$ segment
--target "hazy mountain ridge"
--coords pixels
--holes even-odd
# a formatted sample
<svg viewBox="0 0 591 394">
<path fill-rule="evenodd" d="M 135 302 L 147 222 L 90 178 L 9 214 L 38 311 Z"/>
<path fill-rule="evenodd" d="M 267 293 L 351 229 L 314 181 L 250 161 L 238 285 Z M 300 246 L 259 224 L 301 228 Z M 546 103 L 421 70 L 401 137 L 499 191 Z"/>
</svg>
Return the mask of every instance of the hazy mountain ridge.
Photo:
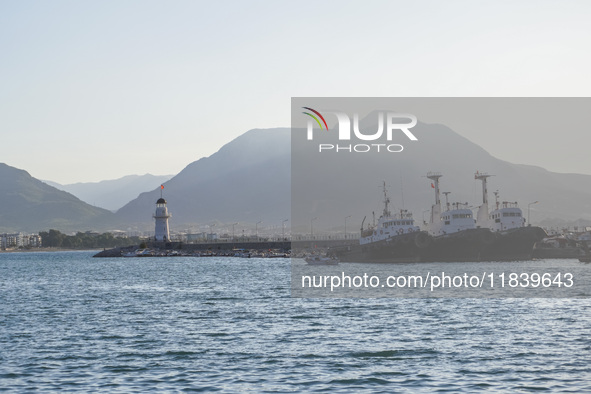
<svg viewBox="0 0 591 394">
<path fill-rule="evenodd" d="M 382 207 L 382 194 L 379 190 L 382 181 L 386 181 L 392 202 L 392 211 L 402 208 L 411 210 L 418 223 L 428 218 L 428 211 L 435 200 L 431 182 L 424 176 L 431 171 L 442 173 L 441 192 L 450 191 L 449 202 L 466 202 L 473 208 L 481 204 L 481 182 L 474 180 L 474 173 L 478 171 L 493 174 L 488 183 L 490 209 L 494 207 L 494 190 L 500 190 L 500 201 L 518 202 L 526 216 L 529 202 L 540 201 L 531 206 L 531 220 L 533 224 L 541 222 L 591 220 L 591 176 L 580 174 L 558 174 L 533 166 L 513 164 L 493 157 L 482 148 L 456 133 L 445 125 L 418 123 L 413 130 L 419 141 L 404 141 L 404 151 L 400 153 L 363 156 L 358 154 L 338 153 L 340 160 L 334 160 L 336 154 L 317 154 L 299 155 L 292 159 L 293 173 L 296 189 L 292 191 L 292 224 L 302 231 L 309 231 L 311 217 L 318 217 L 314 224 L 315 228 L 343 227 L 343 218 L 349 214 L 352 228 L 358 229 L 364 215 L 371 222 L 373 212 L 379 217 Z M 295 152 L 305 148 L 306 142 L 294 139 L 292 145 Z M 324 187 L 329 178 L 330 188 Z"/>
<path fill-rule="evenodd" d="M 32 177 L 28 172 L 0 163 L 0 181 L 2 186 L 0 190 L 0 231 L 22 231 L 35 232 L 51 228 L 61 229 L 69 231 L 103 228 L 114 222 L 114 214 L 106 210 L 89 205 L 69 193 L 59 190 Z"/>
<path fill-rule="evenodd" d="M 290 188 L 290 128 L 278 128 L 276 129 L 255 129 L 247 132 L 225 145 L 216 153 L 191 163 L 177 175 L 164 184 L 164 197 L 168 201 L 169 209 L 173 216 L 170 222 L 180 227 L 217 220 L 222 221 L 258 221 L 275 222 L 288 217 L 290 210 L 289 192 Z M 160 197 L 160 188 L 144 193 L 117 212 L 119 219 L 131 225 L 145 226 L 150 224 L 155 202 Z"/>
<path fill-rule="evenodd" d="M 49 181 L 44 182 L 59 189 L 67 192 L 77 197 L 81 200 L 89 204 L 113 211 L 117 210 L 136 197 L 141 193 L 152 189 L 169 180 L 174 175 L 164 175 L 160 176 L 149 174 L 143 175 L 130 175 L 112 180 L 106 180 L 98 182 L 85 182 L 63 185 Z"/>
<path fill-rule="evenodd" d="M 481 200 L 480 182 L 473 179 L 476 170 L 496 175 L 489 179 L 489 198 L 491 210 L 494 204 L 493 191 L 500 190 L 500 201 L 518 201 L 526 214 L 528 203 L 539 200 L 531 209 L 532 222 L 551 219 L 574 221 L 580 219 L 591 220 L 591 175 L 553 173 L 539 167 L 510 163 L 497 159 L 480 147 L 442 124 L 420 124 L 415 128 L 419 141 L 406 143 L 404 152 L 397 154 L 383 154 L 361 163 L 355 154 L 345 155 L 339 160 L 315 160 L 305 155 L 298 155 L 304 166 L 303 171 L 292 175 L 306 178 L 305 197 L 295 200 L 294 212 L 300 212 L 298 206 L 316 206 L 319 227 L 343 226 L 341 216 L 352 215 L 349 224 L 357 229 L 364 215 L 370 217 L 373 210 L 379 215 L 382 206 L 379 186 L 384 179 L 388 183 L 394 209 L 403 207 L 413 211 L 418 222 L 422 220 L 421 214 L 430 207 L 434 199 L 430 183 L 424 176 L 430 171 L 439 171 L 444 175 L 441 181 L 443 191 L 450 191 L 450 202 L 461 201 L 477 207 Z M 170 205 L 172 228 L 183 229 L 192 224 L 205 224 L 212 221 L 253 223 L 259 220 L 276 223 L 291 216 L 291 129 L 250 130 L 222 147 L 218 152 L 194 162 L 165 184 L 164 196 Z M 116 213 L 123 222 L 148 227 L 152 225 L 151 215 L 160 192 L 156 189 L 141 195 Z M 327 186 L 334 191 L 332 196 L 318 196 L 313 193 Z M 350 173 L 361 171 L 363 176 L 350 186 Z M 334 223 L 322 222 L 321 216 L 341 218 Z M 309 228 L 309 215 L 301 218 L 303 228 Z"/>
<path fill-rule="evenodd" d="M 287 128 L 250 130 L 222 147 L 212 155 L 188 164 L 181 172 L 166 182 L 163 193 L 172 214 L 171 230 L 178 231 L 197 225 L 203 226 L 213 222 L 273 223 L 279 226 L 284 219 L 290 218 L 289 224 L 309 232 L 311 217 L 318 216 L 313 226 L 319 230 L 343 226 L 343 217 L 350 215 L 347 228 L 357 230 L 364 216 L 370 221 L 373 211 L 378 217 L 382 207 L 381 183 L 384 179 L 388 185 L 393 211 L 401 207 L 411 210 L 419 223 L 434 200 L 431 182 L 424 177 L 429 170 L 442 172 L 441 190 L 451 192 L 448 200 L 466 202 L 475 207 L 481 203 L 480 182 L 474 180 L 474 171 L 487 172 L 496 176 L 489 178 L 489 198 L 491 209 L 494 204 L 494 190 L 500 190 L 500 201 L 518 201 L 526 216 L 528 203 L 540 201 L 531 207 L 532 224 L 591 221 L 591 175 L 554 173 L 535 166 L 509 163 L 498 159 L 444 125 L 419 123 L 414 130 L 419 140 L 404 143 L 404 152 L 380 155 L 361 162 L 358 155 L 345 153 L 335 161 L 329 156 L 317 158 L 309 154 L 297 155 L 294 162 L 299 163 L 293 181 L 305 180 L 306 189 L 295 191 L 294 212 L 307 212 L 299 218 L 291 218 L 292 181 L 291 130 Z M 160 197 L 159 181 L 148 191 L 142 193 L 113 214 L 105 210 L 88 205 L 72 195 L 56 189 L 33 178 L 25 171 L 0 165 L 0 180 L 3 186 L 0 190 L 0 229 L 35 231 L 51 228 L 70 230 L 128 228 L 153 230 L 153 214 L 156 200 Z M 351 175 L 357 171 L 364 175 L 351 182 Z M 331 195 L 318 195 L 317 191 L 329 189 Z"/>
</svg>

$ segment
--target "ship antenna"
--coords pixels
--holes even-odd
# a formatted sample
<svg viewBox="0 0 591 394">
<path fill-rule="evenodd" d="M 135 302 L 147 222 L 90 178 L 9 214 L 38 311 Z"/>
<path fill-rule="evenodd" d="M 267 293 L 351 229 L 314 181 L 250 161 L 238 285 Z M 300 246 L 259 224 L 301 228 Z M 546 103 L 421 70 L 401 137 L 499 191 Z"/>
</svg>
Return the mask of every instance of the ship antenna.
<svg viewBox="0 0 591 394">
<path fill-rule="evenodd" d="M 404 209 L 405 206 L 404 201 L 403 184 L 403 179 L 401 175 L 400 179 L 401 191 L 401 196 L 402 208 Z"/>
<path fill-rule="evenodd" d="M 499 208 L 499 199 L 498 201 L 499 196 L 499 192 L 498 190 L 494 192 L 495 198 L 496 209 L 498 210 Z"/>
</svg>

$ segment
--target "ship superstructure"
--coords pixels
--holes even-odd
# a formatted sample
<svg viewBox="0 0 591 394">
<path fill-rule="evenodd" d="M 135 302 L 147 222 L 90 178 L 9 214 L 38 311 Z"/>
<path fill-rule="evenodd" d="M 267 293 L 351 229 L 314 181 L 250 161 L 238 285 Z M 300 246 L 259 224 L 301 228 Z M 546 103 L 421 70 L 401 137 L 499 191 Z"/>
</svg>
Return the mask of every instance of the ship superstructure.
<svg viewBox="0 0 591 394">
<path fill-rule="evenodd" d="M 389 239 L 390 238 L 401 235 L 420 231 L 419 227 L 415 225 L 412 213 L 407 210 L 401 209 L 398 213 L 392 214 L 389 208 L 390 200 L 388 196 L 385 182 L 383 182 L 384 207 L 382 214 L 378 220 L 377 225 L 364 229 L 362 226 L 361 233 L 360 244 L 362 245 Z"/>
<path fill-rule="evenodd" d="M 446 203 L 444 209 L 442 209 L 440 195 L 440 178 L 443 176 L 439 173 L 433 173 L 431 172 L 427 174 L 427 178 L 432 180 L 432 187 L 435 193 L 435 203 L 432 207 L 431 212 L 431 217 L 428 230 L 429 234 L 433 236 L 439 236 L 456 233 L 461 231 L 475 229 L 475 224 L 473 214 L 467 203 L 460 203 L 458 202 L 450 204 L 448 200 L 448 196 L 451 192 L 444 192 L 446 199 Z"/>
<path fill-rule="evenodd" d="M 468 203 L 459 203 L 457 202 L 452 204 L 453 209 L 445 211 L 441 214 L 441 220 L 442 224 L 440 227 L 440 233 L 436 235 L 450 234 L 465 230 L 474 229 L 475 227 L 472 210 L 468 208 Z"/>
<path fill-rule="evenodd" d="M 495 232 L 499 232 L 524 227 L 525 223 L 522 210 L 519 207 L 517 202 L 509 202 L 507 201 L 499 202 L 499 192 L 495 190 L 495 209 L 489 213 L 487 183 L 487 178 L 493 176 L 477 171 L 474 178 L 482 182 L 482 204 L 479 208 L 476 221 L 476 226 L 484 228 L 488 228 Z"/>
<path fill-rule="evenodd" d="M 490 226 L 491 230 L 499 232 L 517 228 L 525 227 L 525 218 L 523 217 L 523 213 L 517 202 L 510 202 L 504 201 L 500 204 L 498 201 L 498 192 L 494 192 L 497 199 L 496 204 L 496 209 L 491 212 L 489 216 L 490 218 Z"/>
</svg>

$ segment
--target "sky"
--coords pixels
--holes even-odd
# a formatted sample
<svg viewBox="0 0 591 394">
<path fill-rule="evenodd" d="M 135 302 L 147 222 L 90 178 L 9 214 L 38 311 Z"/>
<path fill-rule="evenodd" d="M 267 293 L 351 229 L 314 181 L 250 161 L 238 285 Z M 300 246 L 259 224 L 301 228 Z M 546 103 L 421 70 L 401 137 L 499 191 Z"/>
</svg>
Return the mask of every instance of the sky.
<svg viewBox="0 0 591 394">
<path fill-rule="evenodd" d="M 133 1 L 18 1 L 0 0 L 0 162 L 26 170 L 34 177 L 61 183 L 92 182 L 135 174 L 176 174 L 191 162 L 216 152 L 220 147 L 250 129 L 290 126 L 290 97 L 590 97 L 591 88 L 591 23 L 591 1 L 375 1 Z M 537 165 L 553 171 L 591 174 L 589 124 L 576 129 L 559 130 L 563 143 L 526 129 L 519 135 L 500 129 L 493 133 L 462 129 L 461 134 L 499 158 L 516 163 Z"/>
</svg>

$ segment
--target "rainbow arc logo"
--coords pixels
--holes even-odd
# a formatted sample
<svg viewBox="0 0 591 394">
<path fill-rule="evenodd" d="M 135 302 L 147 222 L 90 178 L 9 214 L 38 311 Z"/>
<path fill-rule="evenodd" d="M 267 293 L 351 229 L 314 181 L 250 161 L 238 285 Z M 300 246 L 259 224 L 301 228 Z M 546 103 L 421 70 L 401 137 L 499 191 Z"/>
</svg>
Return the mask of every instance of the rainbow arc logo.
<svg viewBox="0 0 591 394">
<path fill-rule="evenodd" d="M 323 122 L 326 129 L 328 132 L 328 127 L 326 122 L 323 116 L 317 111 L 309 107 L 301 107 L 312 112 L 318 116 L 322 121 Z M 313 118 L 318 124 L 321 129 L 323 129 L 322 124 L 318 118 L 312 114 L 308 112 L 301 112 Z"/>
</svg>

